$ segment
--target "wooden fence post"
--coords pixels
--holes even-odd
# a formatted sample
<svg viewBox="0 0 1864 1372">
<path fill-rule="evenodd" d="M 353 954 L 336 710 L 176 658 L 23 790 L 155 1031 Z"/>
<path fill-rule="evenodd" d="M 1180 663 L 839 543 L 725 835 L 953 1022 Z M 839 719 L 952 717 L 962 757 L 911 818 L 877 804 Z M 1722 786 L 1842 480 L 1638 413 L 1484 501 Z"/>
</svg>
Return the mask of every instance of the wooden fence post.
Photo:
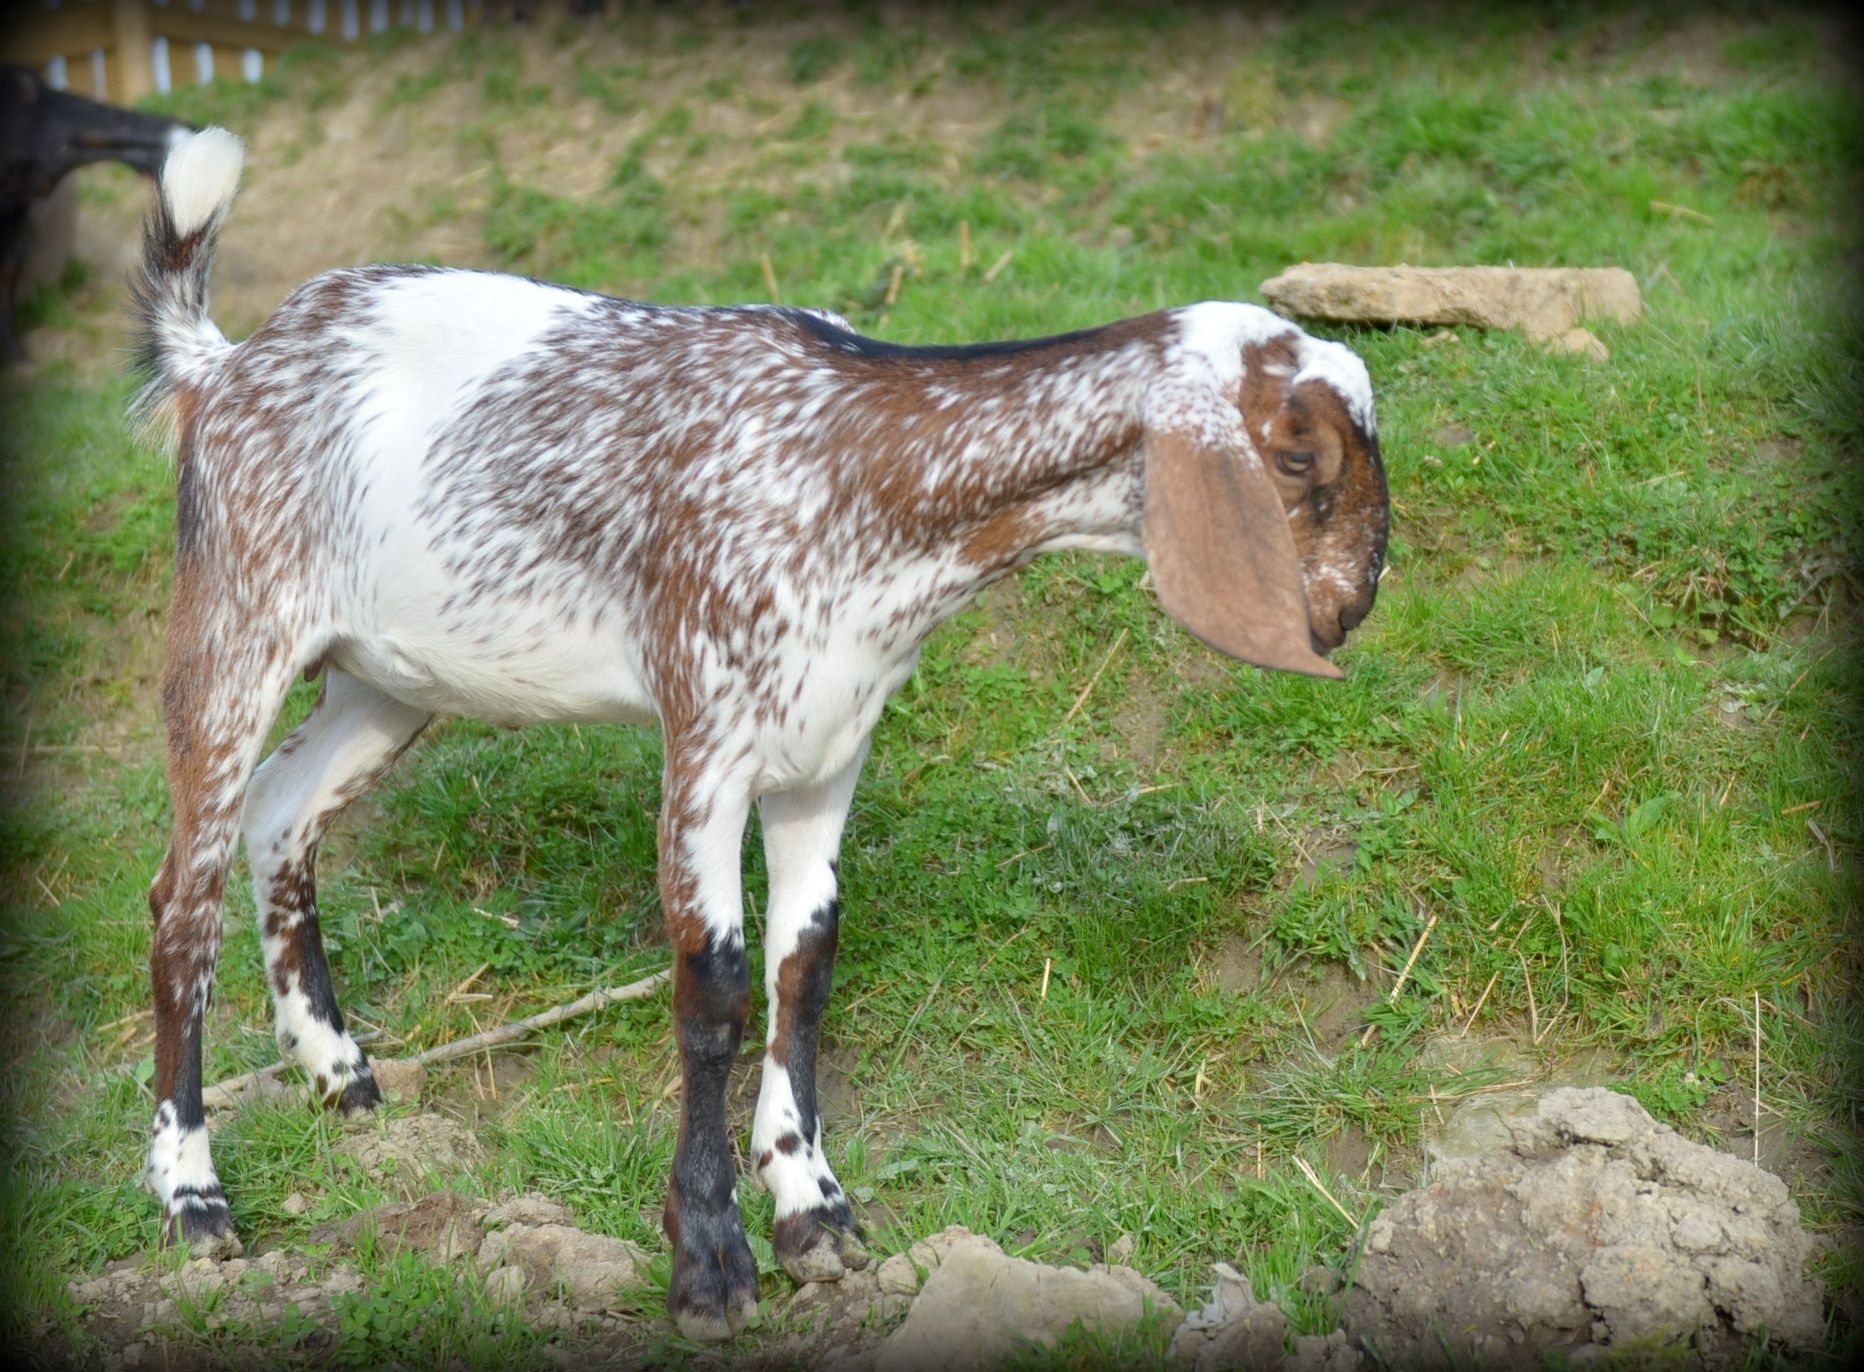
<svg viewBox="0 0 1864 1372">
<path fill-rule="evenodd" d="M 120 86 L 112 95 L 119 103 L 130 104 L 151 93 L 154 87 L 151 62 L 152 33 L 145 0 L 113 0 L 114 22 L 114 42 Z"/>
</svg>

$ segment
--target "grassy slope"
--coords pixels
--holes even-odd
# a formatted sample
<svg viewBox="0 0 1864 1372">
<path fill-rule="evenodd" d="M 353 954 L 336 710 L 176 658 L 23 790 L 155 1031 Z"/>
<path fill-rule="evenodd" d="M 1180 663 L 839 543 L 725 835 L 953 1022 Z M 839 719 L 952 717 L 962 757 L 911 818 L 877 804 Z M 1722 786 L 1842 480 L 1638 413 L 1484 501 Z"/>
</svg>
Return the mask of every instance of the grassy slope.
<svg viewBox="0 0 1864 1372">
<path fill-rule="evenodd" d="M 1204 297 L 1242 297 L 1291 260 L 1626 264 L 1646 290 L 1646 320 L 1603 333 L 1610 363 L 1549 356 L 1510 336 L 1354 333 L 1378 386 L 1396 522 L 1391 575 L 1337 686 L 1217 664 L 1161 617 L 1131 564 L 1051 558 L 942 631 L 882 725 L 843 857 L 848 919 L 827 1051 L 834 1149 L 883 1251 L 958 1221 L 1044 1261 L 1086 1260 L 1130 1232 L 1135 1264 L 1191 1300 L 1216 1259 L 1235 1261 L 1313 1330 L 1332 1317 L 1293 1281 L 1352 1234 L 1294 1164 L 1306 1158 L 1356 1215 L 1416 1170 L 1420 1129 L 1494 1074 L 1450 1072 L 1439 1040 L 1463 1031 L 1549 1066 L 1586 1053 L 1666 1120 L 1746 1152 L 1754 996 L 1762 1002 L 1767 1144 L 1820 1229 L 1859 1222 L 1856 968 L 1858 684 L 1850 634 L 1858 348 L 1836 284 L 1859 128 L 1807 25 L 1584 14 L 1532 32 L 1494 21 L 1298 18 L 1243 31 L 1182 14 L 1021 25 L 642 20 L 550 55 L 569 91 L 530 79 L 543 58 L 498 36 L 301 64 L 270 89 L 193 91 L 174 102 L 193 116 L 260 120 L 316 108 L 372 62 L 401 64 L 385 110 L 465 88 L 482 106 L 460 144 L 493 169 L 471 206 L 433 198 L 413 214 L 478 223 L 485 262 L 664 301 L 766 299 L 765 253 L 785 299 L 834 305 L 880 336 L 927 342 L 1050 332 Z M 7 761 L 26 780 L 8 834 L 7 1112 L 21 1122 L 3 1196 L 13 1320 L 66 1319 L 65 1280 L 150 1244 L 154 1215 L 134 1184 L 148 1100 L 142 900 L 165 836 L 150 668 L 172 530 L 170 473 L 121 433 L 124 387 L 53 372 L 5 393 L 9 433 Z M 652 874 L 659 743 L 639 731 L 439 729 L 332 846 L 322 906 L 346 1009 L 412 1050 L 647 969 L 662 960 Z M 654 1002 L 548 1037 L 494 1102 L 468 1066 L 437 1085 L 480 1114 L 491 1161 L 461 1186 L 543 1188 L 600 1228 L 650 1245 L 676 1123 L 666 1005 Z M 243 1234 L 288 1243 L 378 1197 L 332 1161 L 327 1120 L 261 1107 L 230 1120 L 216 1150 Z M 509 1358 L 533 1346 L 407 1263 L 346 1321 L 346 1351 L 363 1361 L 437 1336 Z M 603 188 L 570 198 L 529 183 L 509 130 L 547 128 L 560 101 L 636 128 Z M 239 883 L 207 1055 L 210 1080 L 270 1061 L 269 1014 Z M 948 141 L 844 113 L 899 100 L 986 113 Z M 1162 139 L 1122 121 L 1125 101 L 1178 111 Z M 493 1002 L 449 1002 L 448 992 L 482 965 Z M 1394 1006 L 1385 997 L 1430 916 L 1437 921 Z M 1826 1275 L 1855 1293 L 1861 1274 L 1837 1256 Z M 453 1319 L 395 1323 L 438 1300 Z M 716 175 L 727 150 L 763 173 Z"/>
</svg>

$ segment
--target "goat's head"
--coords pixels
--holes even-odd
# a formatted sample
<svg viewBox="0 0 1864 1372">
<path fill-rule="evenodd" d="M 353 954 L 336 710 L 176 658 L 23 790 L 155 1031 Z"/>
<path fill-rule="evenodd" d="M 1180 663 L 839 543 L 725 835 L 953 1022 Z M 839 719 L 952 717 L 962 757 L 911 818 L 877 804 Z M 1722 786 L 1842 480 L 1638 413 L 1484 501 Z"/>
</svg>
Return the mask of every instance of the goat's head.
<svg viewBox="0 0 1864 1372">
<path fill-rule="evenodd" d="M 1311 338 L 1287 322 L 1254 307 L 1213 304 L 1182 313 L 1185 339 L 1150 400 L 1145 443 L 1145 544 L 1162 604 L 1180 623 L 1213 648 L 1257 665 L 1335 678 L 1343 674 L 1325 658 L 1368 615 L 1376 595 L 1388 533 L 1389 503 L 1376 432 L 1369 376 L 1358 357 L 1342 345 Z"/>
</svg>

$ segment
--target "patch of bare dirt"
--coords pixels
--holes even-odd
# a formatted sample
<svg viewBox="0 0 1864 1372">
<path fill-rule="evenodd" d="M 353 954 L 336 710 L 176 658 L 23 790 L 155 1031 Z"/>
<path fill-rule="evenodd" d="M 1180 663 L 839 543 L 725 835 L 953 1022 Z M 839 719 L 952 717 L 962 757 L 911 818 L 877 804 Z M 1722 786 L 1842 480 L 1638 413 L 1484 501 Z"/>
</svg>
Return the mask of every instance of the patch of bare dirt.
<svg viewBox="0 0 1864 1372">
<path fill-rule="evenodd" d="M 528 1086 L 536 1071 L 533 1053 L 528 1048 L 484 1054 L 457 1062 L 445 1088 L 435 1096 L 435 1104 L 452 1115 L 471 1121 L 501 1117 L 513 1109 L 523 1108 L 530 1098 Z"/>
<path fill-rule="evenodd" d="M 1343 964 L 1328 961 L 1316 973 L 1312 972 L 1294 981 L 1291 987 L 1298 999 L 1300 1014 L 1317 1047 L 1327 1053 L 1337 1052 L 1362 1031 L 1364 1011 L 1384 998 L 1383 992 L 1368 979 L 1361 979 Z"/>
<path fill-rule="evenodd" d="M 1260 938 L 1253 939 L 1234 932 L 1224 934 L 1207 957 L 1203 970 L 1204 982 L 1228 994 L 1239 995 L 1253 994 L 1261 989 L 1263 962 Z"/>
<path fill-rule="evenodd" d="M 1124 697 L 1112 716 L 1112 729 L 1117 739 L 1116 750 L 1143 771 L 1151 771 L 1158 761 L 1177 692 L 1177 681 L 1164 681 L 1141 674 L 1130 679 Z"/>
</svg>

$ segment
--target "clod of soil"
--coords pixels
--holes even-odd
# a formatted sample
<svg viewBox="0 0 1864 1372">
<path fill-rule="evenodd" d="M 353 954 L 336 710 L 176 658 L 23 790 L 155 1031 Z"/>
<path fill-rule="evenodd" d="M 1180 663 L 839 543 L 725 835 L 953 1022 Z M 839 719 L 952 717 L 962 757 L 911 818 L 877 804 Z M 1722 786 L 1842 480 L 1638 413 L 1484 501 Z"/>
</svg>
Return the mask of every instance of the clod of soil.
<svg viewBox="0 0 1864 1372">
<path fill-rule="evenodd" d="M 441 1190 L 407 1204 L 387 1204 L 346 1221 L 337 1228 L 337 1236 L 353 1246 L 368 1232 L 373 1232 L 377 1248 L 391 1256 L 406 1252 L 419 1252 L 438 1266 L 477 1256 L 485 1236 L 474 1221 L 472 1201 L 453 1191 Z"/>
<path fill-rule="evenodd" d="M 1604 346 L 1579 324 L 1588 319 L 1632 323 L 1641 315 L 1641 299 L 1636 279 L 1624 269 L 1524 269 L 1487 266 L 1451 268 L 1371 267 L 1302 263 L 1261 284 L 1262 296 L 1276 311 L 1302 318 L 1338 322 L 1457 325 L 1522 331 L 1530 340 L 1565 350 L 1604 357 Z"/>
<path fill-rule="evenodd" d="M 415 1104 L 424 1093 L 427 1077 L 426 1067 L 417 1061 L 377 1058 L 371 1064 L 373 1075 L 378 1087 L 389 1102 L 395 1104 Z"/>
<path fill-rule="evenodd" d="M 1538 1367 L 1549 1354 L 1601 1347 L 1671 1345 L 1709 1369 L 1738 1366 L 1763 1333 L 1786 1352 L 1811 1352 L 1823 1339 L 1821 1288 L 1802 1273 L 1813 1246 L 1782 1181 L 1747 1162 L 1693 1143 L 1649 1116 L 1635 1100 L 1606 1090 L 1567 1088 L 1548 1094 L 1531 1120 L 1509 1122 L 1509 1146 L 1479 1158 L 1446 1161 L 1431 1185 L 1405 1194 L 1373 1221 L 1346 1306 L 1345 1325 L 1353 1339 L 1396 1365 L 1417 1369 Z"/>
<path fill-rule="evenodd" d="M 937 1262 L 903 1324 L 880 1348 L 876 1372 L 961 1372 L 998 1367 L 1011 1353 L 1030 1344 L 1049 1346 L 1077 1322 L 1088 1331 L 1111 1332 L 1135 1326 L 1149 1310 L 1176 1316 L 1179 1308 L 1150 1280 L 1127 1268 L 1098 1265 L 1087 1270 L 1051 1267 L 1007 1256 L 993 1241 L 956 1227 L 911 1250 L 916 1261 L 924 1248 Z"/>
<path fill-rule="evenodd" d="M 490 1276 L 515 1271 L 523 1276 L 504 1275 L 493 1285 L 509 1297 L 531 1287 L 548 1291 L 560 1286 L 576 1310 L 604 1312 L 620 1307 L 622 1293 L 642 1285 L 649 1257 L 637 1244 L 558 1223 L 538 1224 L 514 1223 L 486 1234 L 476 1259 L 480 1271 Z"/>
<path fill-rule="evenodd" d="M 1188 1316 L 1175 1334 L 1169 1355 L 1172 1362 L 1193 1372 L 1214 1372 L 1231 1368 L 1274 1369 L 1278 1372 L 1355 1372 L 1362 1359 L 1344 1331 L 1295 1338 L 1293 1354 L 1286 1352 L 1286 1316 L 1276 1303 L 1256 1299 L 1249 1279 L 1227 1264 L 1217 1264 L 1212 1298 L 1204 1307 Z"/>
<path fill-rule="evenodd" d="M 367 1119 L 336 1143 L 334 1151 L 355 1160 L 373 1181 L 409 1200 L 427 1190 L 425 1182 L 430 1177 L 445 1183 L 478 1162 L 484 1154 L 467 1129 L 445 1117 L 431 1112 L 405 1116 Z"/>
</svg>

